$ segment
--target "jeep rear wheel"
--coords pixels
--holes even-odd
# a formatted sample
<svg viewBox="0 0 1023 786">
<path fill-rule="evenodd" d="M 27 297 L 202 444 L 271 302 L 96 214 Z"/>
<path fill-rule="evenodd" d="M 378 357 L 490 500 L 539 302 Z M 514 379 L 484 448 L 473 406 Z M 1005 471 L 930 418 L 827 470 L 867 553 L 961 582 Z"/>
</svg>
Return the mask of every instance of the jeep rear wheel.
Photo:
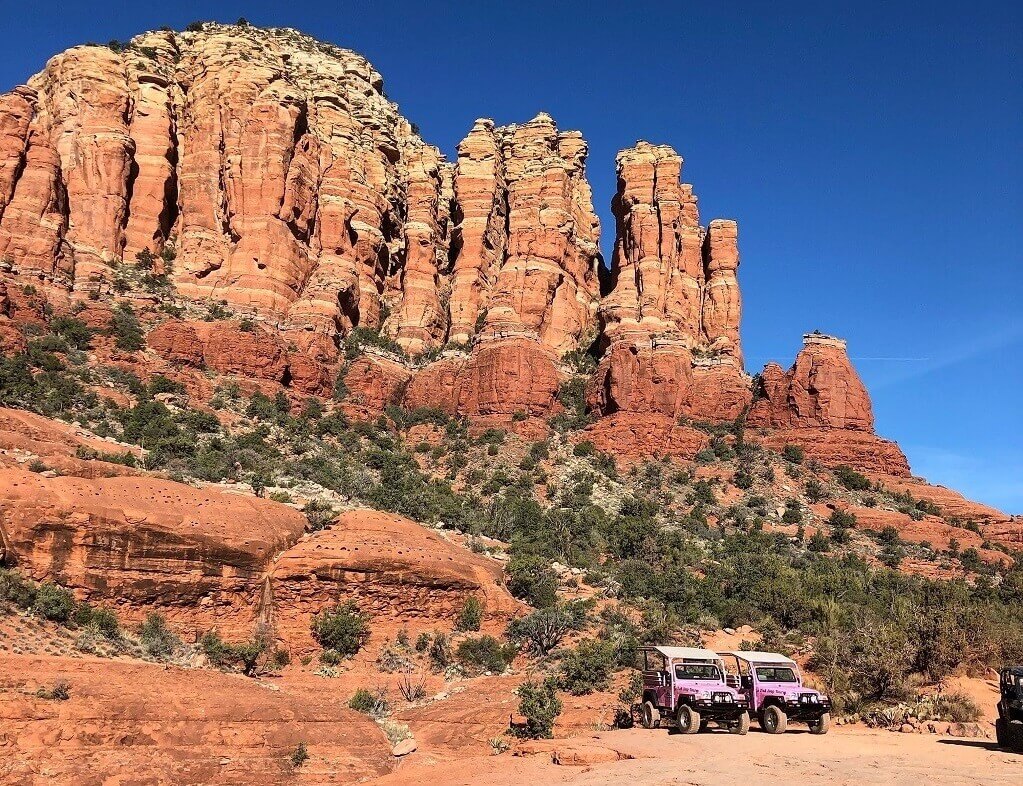
<svg viewBox="0 0 1023 786">
<path fill-rule="evenodd" d="M 693 734 L 699 732 L 701 724 L 701 717 L 699 713 L 686 704 L 679 707 L 676 719 L 679 731 L 684 734 Z"/>
<path fill-rule="evenodd" d="M 744 735 L 748 733 L 750 726 L 750 718 L 748 713 L 744 712 L 739 717 L 737 721 L 729 727 L 728 731 L 733 734 Z"/>
<path fill-rule="evenodd" d="M 812 734 L 818 735 L 822 735 L 828 732 L 830 725 L 830 713 L 823 713 L 820 718 L 809 723 L 809 729 Z"/>
<path fill-rule="evenodd" d="M 783 710 L 779 707 L 773 705 L 764 709 L 762 719 L 762 726 L 765 732 L 769 734 L 780 734 L 785 732 L 787 728 L 787 717 Z"/>
<path fill-rule="evenodd" d="M 1004 749 L 1008 747 L 1008 731 L 1006 721 L 1002 718 L 998 718 L 995 723 L 996 743 L 998 747 Z"/>
<path fill-rule="evenodd" d="M 641 707 L 641 725 L 647 729 L 653 729 L 659 727 L 660 719 L 660 712 L 651 701 L 644 701 Z"/>
</svg>

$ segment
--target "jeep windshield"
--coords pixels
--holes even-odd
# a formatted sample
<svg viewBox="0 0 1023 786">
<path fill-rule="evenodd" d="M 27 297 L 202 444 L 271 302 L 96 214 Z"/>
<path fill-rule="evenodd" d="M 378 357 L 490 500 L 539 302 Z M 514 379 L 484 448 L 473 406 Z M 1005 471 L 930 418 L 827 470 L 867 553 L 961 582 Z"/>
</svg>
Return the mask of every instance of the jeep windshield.
<svg viewBox="0 0 1023 786">
<path fill-rule="evenodd" d="M 718 667 L 712 664 L 689 663 L 675 664 L 675 673 L 676 679 L 685 680 L 721 680 L 721 673 Z"/>
<path fill-rule="evenodd" d="M 793 669 L 789 667 L 775 667 L 757 666 L 756 671 L 757 679 L 762 682 L 793 683 L 797 683 L 798 679 Z"/>
</svg>

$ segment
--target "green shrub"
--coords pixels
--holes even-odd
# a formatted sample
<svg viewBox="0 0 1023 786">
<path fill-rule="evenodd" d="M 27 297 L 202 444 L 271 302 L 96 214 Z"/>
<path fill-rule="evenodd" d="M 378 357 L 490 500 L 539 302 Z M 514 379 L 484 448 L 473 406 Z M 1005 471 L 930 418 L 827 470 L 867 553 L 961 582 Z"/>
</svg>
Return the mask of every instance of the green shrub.
<svg viewBox="0 0 1023 786">
<path fill-rule="evenodd" d="M 45 582 L 38 585 L 32 607 L 33 613 L 48 620 L 62 623 L 69 621 L 75 610 L 75 600 L 69 591 L 56 585 Z"/>
<path fill-rule="evenodd" d="M 456 622 L 455 629 L 459 631 L 479 631 L 483 619 L 484 609 L 483 603 L 476 596 L 470 596 L 465 602 Z"/>
<path fill-rule="evenodd" d="M 535 610 L 526 616 L 512 620 L 508 626 L 507 635 L 511 640 L 523 643 L 531 651 L 541 657 L 546 655 L 559 645 L 572 627 L 571 615 L 562 607 Z"/>
<path fill-rule="evenodd" d="M 612 672 L 617 663 L 617 654 L 614 646 L 611 642 L 602 640 L 588 640 L 582 642 L 573 650 L 566 653 L 561 660 L 559 686 L 573 695 L 583 695 L 609 688 Z"/>
<path fill-rule="evenodd" d="M 350 709 L 375 717 L 383 717 L 390 711 L 390 705 L 385 692 L 379 688 L 375 693 L 361 687 L 354 692 L 348 703 Z"/>
<path fill-rule="evenodd" d="M 530 679 L 520 685 L 516 692 L 520 699 L 519 712 L 526 720 L 525 727 L 512 729 L 517 736 L 529 738 L 551 738 L 553 734 L 553 726 L 563 707 L 561 700 L 557 697 L 557 680 L 553 677 L 547 677 L 541 684 Z"/>
<path fill-rule="evenodd" d="M 290 757 L 290 762 L 295 769 L 300 768 L 309 758 L 308 750 L 305 742 L 300 742 Z"/>
<path fill-rule="evenodd" d="M 314 532 L 319 531 L 327 527 L 337 516 L 337 511 L 326 501 L 319 499 L 315 499 L 307 502 L 303 509 L 307 519 L 309 531 Z"/>
<path fill-rule="evenodd" d="M 574 445 L 573 450 L 573 455 L 579 457 L 588 457 L 593 455 L 596 451 L 594 444 L 591 441 L 585 440 Z"/>
<path fill-rule="evenodd" d="M 342 656 L 351 656 L 358 652 L 365 643 L 369 635 L 368 619 L 352 600 L 315 615 L 312 622 L 312 630 L 314 638 L 325 649 L 333 650 Z"/>
<path fill-rule="evenodd" d="M 834 470 L 836 477 L 843 486 L 848 490 L 859 491 L 868 490 L 871 484 L 868 478 L 846 465 L 838 465 Z"/>
<path fill-rule="evenodd" d="M 361 713 L 369 714 L 375 706 L 375 701 L 374 696 L 369 690 L 360 687 L 355 692 L 350 699 L 348 703 L 349 708 Z"/>
<path fill-rule="evenodd" d="M 849 512 L 836 509 L 831 514 L 828 521 L 829 525 L 837 529 L 846 529 L 855 528 L 857 521 L 855 514 Z"/>
<path fill-rule="evenodd" d="M 95 608 L 86 603 L 82 603 L 76 609 L 74 615 L 74 623 L 80 627 L 93 627 L 103 636 L 109 640 L 117 640 L 120 635 L 119 620 L 113 611 L 102 608 Z"/>
<path fill-rule="evenodd" d="M 831 546 L 830 539 L 818 530 L 812 535 L 807 544 L 807 547 L 810 551 L 820 553 L 825 553 L 829 551 Z"/>
<path fill-rule="evenodd" d="M 537 608 L 547 608 L 553 606 L 557 599 L 558 582 L 549 562 L 541 557 L 527 554 L 513 556 L 506 566 L 509 576 L 508 589 L 516 597 L 526 601 Z"/>
<path fill-rule="evenodd" d="M 494 637 L 489 635 L 485 635 L 478 637 L 470 637 L 459 643 L 455 653 L 460 664 L 469 672 L 479 674 L 485 672 L 499 674 L 503 672 L 514 658 L 516 651 L 514 645 L 504 645 Z"/>
<path fill-rule="evenodd" d="M 134 351 L 141 350 L 144 345 L 144 335 L 140 324 L 130 305 L 120 303 L 113 311 L 111 319 L 111 332 L 115 338 L 115 345 L 118 349 L 126 351 Z"/>
<path fill-rule="evenodd" d="M 704 479 L 697 481 L 693 484 L 693 497 L 695 502 L 710 505 L 716 504 L 717 500 L 713 487 L 709 481 Z"/>
<path fill-rule="evenodd" d="M 0 601 L 8 601 L 23 609 L 30 609 L 34 603 L 39 586 L 34 582 L 21 576 L 17 571 L 0 568 Z"/>
<path fill-rule="evenodd" d="M 230 647 L 222 639 L 216 630 L 210 630 L 203 634 L 199 642 L 200 647 L 210 664 L 216 667 L 224 667 L 230 662 L 231 656 Z"/>
<path fill-rule="evenodd" d="M 825 498 L 825 490 L 821 483 L 815 478 L 810 478 L 805 485 L 805 492 L 808 499 L 811 503 L 819 502 Z"/>
<path fill-rule="evenodd" d="M 230 646 L 230 653 L 239 663 L 242 669 L 243 674 L 250 677 L 256 670 L 259 659 L 265 651 L 267 646 L 265 639 L 259 636 L 249 641 Z"/>
<path fill-rule="evenodd" d="M 803 514 L 799 502 L 793 499 L 789 499 L 786 503 L 784 512 L 782 516 L 782 522 L 789 524 L 797 524 L 803 521 Z"/>
<path fill-rule="evenodd" d="M 754 483 L 754 478 L 748 471 L 740 470 L 733 475 L 733 484 L 738 488 L 744 490 L 750 489 Z"/>
<path fill-rule="evenodd" d="M 53 319 L 50 324 L 50 329 L 56 334 L 62 338 L 73 348 L 83 350 L 88 348 L 92 339 L 92 331 L 82 320 L 69 316 L 61 316 Z"/>
<path fill-rule="evenodd" d="M 790 444 L 787 444 L 783 447 L 782 454 L 785 459 L 796 464 L 801 464 L 805 457 L 805 452 L 803 448 L 799 446 Z"/>
<path fill-rule="evenodd" d="M 139 629 L 140 642 L 145 650 L 149 655 L 158 659 L 170 658 L 181 645 L 180 639 L 168 628 L 165 619 L 157 613 L 150 613 Z"/>
</svg>

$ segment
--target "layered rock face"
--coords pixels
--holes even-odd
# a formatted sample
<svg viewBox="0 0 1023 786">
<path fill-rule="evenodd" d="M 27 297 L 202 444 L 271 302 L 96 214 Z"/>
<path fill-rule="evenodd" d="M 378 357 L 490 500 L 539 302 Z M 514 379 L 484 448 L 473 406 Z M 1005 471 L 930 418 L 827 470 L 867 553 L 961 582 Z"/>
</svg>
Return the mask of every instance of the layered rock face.
<svg viewBox="0 0 1023 786">
<path fill-rule="evenodd" d="M 274 598 L 273 626 L 279 636 L 300 652 L 316 648 L 309 629 L 312 616 L 338 599 L 357 600 L 361 607 L 372 609 L 375 620 L 415 626 L 435 625 L 457 617 L 468 596 L 474 595 L 484 602 L 488 614 L 500 619 L 515 613 L 520 607 L 503 586 L 501 567 L 493 562 L 445 541 L 435 532 L 395 515 L 371 511 L 346 511 L 330 529 L 315 534 L 282 554 L 268 575 Z"/>
<path fill-rule="evenodd" d="M 147 335 L 147 346 L 164 359 L 174 364 L 209 369 L 222 373 L 283 384 L 299 392 L 316 395 L 329 394 L 333 387 L 333 374 L 339 361 L 336 347 L 328 341 L 308 341 L 304 351 L 291 351 L 277 332 L 258 325 L 244 330 L 238 322 L 220 321 L 212 323 L 172 319 L 163 322 Z"/>
<path fill-rule="evenodd" d="M 506 418 L 518 413 L 546 417 L 558 411 L 557 391 L 569 372 L 558 362 L 574 350 L 595 350 L 601 357 L 586 391 L 590 412 L 662 418 L 661 431 L 684 419 L 724 422 L 749 412 L 749 424 L 778 433 L 828 430 L 826 457 L 859 457 L 870 448 L 873 425 L 868 396 L 839 344 L 812 340 L 788 373 L 773 363 L 764 370 L 762 397 L 751 406 L 752 381 L 743 368 L 736 222 L 717 219 L 702 226 L 693 186 L 681 182 L 682 158 L 669 147 L 640 142 L 617 157 L 616 234 L 610 273 L 600 286 L 599 226 L 585 172 L 587 145 L 578 131 L 562 131 L 543 112 L 526 123 L 501 127 L 479 119 L 459 146 L 454 165 L 426 143 L 383 93 L 381 77 L 363 57 L 287 30 L 208 24 L 193 32 L 144 33 L 125 47 L 78 46 L 50 60 L 43 72 L 0 98 L 0 272 L 40 280 L 68 302 L 84 299 L 79 290 L 107 292 L 120 267 L 143 260 L 169 275 L 179 301 L 217 299 L 258 318 L 253 332 L 228 322 L 169 321 L 150 334 L 148 346 L 168 362 L 242 376 L 312 395 L 329 395 L 340 363 L 339 340 L 355 327 L 382 331 L 412 357 L 363 355 L 345 371 L 352 405 L 367 412 L 392 404 L 439 407 L 454 414 Z M 23 346 L 13 323 L 31 319 L 33 307 L 22 287 L 10 288 L 0 300 L 0 341 L 8 354 Z M 906 474 L 901 451 L 878 447 L 874 469 Z M 75 313 L 105 330 L 110 316 L 97 305 Z M 414 359 L 446 348 L 433 363 Z"/>
<path fill-rule="evenodd" d="M 809 456 L 829 466 L 845 464 L 861 469 L 896 476 L 909 476 L 909 466 L 905 456 L 896 444 L 874 436 L 874 419 L 869 395 L 849 360 L 844 340 L 818 333 L 804 335 L 804 345 L 791 369 L 785 373 L 777 363 L 769 363 L 762 373 L 762 386 L 747 416 L 747 426 L 770 430 L 763 435 L 764 444 L 779 449 L 790 443 L 800 445 Z"/>
<path fill-rule="evenodd" d="M 691 185 L 680 183 L 682 160 L 671 148 L 642 142 L 618 154 L 618 191 L 612 206 L 618 224 L 608 292 L 599 308 L 604 327 L 602 342 L 608 348 L 589 389 L 589 405 L 600 414 L 619 412 L 658 413 L 675 419 L 681 416 L 712 420 L 735 419 L 748 403 L 749 382 L 743 372 L 739 330 L 741 310 L 737 276 L 738 263 L 737 227 L 734 221 L 716 220 L 701 228 L 697 200 Z"/>
<path fill-rule="evenodd" d="M 768 363 L 762 374 L 762 395 L 752 406 L 748 420 L 749 425 L 777 428 L 834 428 L 872 432 L 874 423 L 869 395 L 849 360 L 845 341 L 818 333 L 804 335 L 803 347 L 790 371 L 784 372 L 777 363 Z"/>
<path fill-rule="evenodd" d="M 173 280 L 180 294 L 194 299 L 212 297 L 266 314 L 290 328 L 329 334 L 360 324 L 378 327 L 388 276 L 399 270 L 397 292 L 411 292 L 411 304 L 398 304 L 393 331 L 413 349 L 443 338 L 446 320 L 436 294 L 437 260 L 445 261 L 451 173 L 435 148 L 425 145 L 382 93 L 382 78 L 362 57 L 289 31 L 206 24 L 201 32 L 144 34 L 120 51 L 94 46 L 76 47 L 52 59 L 31 84 L 0 97 L 0 254 L 19 270 L 67 281 L 77 289 L 101 287 L 120 263 L 133 264 L 138 253 L 173 247 Z"/>
<path fill-rule="evenodd" d="M 150 477 L 115 477 L 91 479 L 72 477 L 47 478 L 29 471 L 5 470 L 0 473 L 0 538 L 4 545 L 4 565 L 15 565 L 30 577 L 51 579 L 80 590 L 86 597 L 121 600 L 137 610 L 158 607 L 175 619 L 181 615 L 199 631 L 215 626 L 245 634 L 252 626 L 260 600 L 264 573 L 274 555 L 298 541 L 306 522 L 301 513 L 270 501 L 206 491 Z"/>
<path fill-rule="evenodd" d="M 542 113 L 524 125 L 495 128 L 490 121 L 478 121 L 460 148 L 455 180 L 455 192 L 461 219 L 456 228 L 456 253 L 452 275 L 451 340 L 464 341 L 478 332 L 481 315 L 483 336 L 526 335 L 560 354 L 576 348 L 594 325 L 599 288 L 597 273 L 599 222 L 594 213 L 589 185 L 585 178 L 586 144 L 578 132 L 559 132 L 552 118 Z"/>
</svg>

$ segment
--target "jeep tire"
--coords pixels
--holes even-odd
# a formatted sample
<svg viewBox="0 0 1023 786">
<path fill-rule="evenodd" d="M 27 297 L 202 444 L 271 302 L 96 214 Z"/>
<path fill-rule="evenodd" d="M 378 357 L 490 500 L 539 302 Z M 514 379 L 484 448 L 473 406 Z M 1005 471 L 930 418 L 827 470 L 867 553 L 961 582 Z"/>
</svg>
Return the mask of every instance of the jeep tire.
<svg viewBox="0 0 1023 786">
<path fill-rule="evenodd" d="M 699 732 L 701 727 L 701 717 L 699 713 L 689 706 L 682 704 L 678 710 L 676 720 L 679 731 L 683 734 L 694 734 Z"/>
<path fill-rule="evenodd" d="M 769 734 L 780 734 L 785 733 L 787 726 L 787 717 L 784 711 L 778 706 L 773 705 L 763 709 L 762 716 L 761 725 L 764 731 Z"/>
<path fill-rule="evenodd" d="M 641 704 L 641 724 L 643 728 L 650 729 L 658 728 L 660 724 L 660 712 L 649 699 Z"/>
<path fill-rule="evenodd" d="M 748 733 L 750 726 L 750 717 L 748 712 L 743 712 L 735 723 L 729 726 L 728 731 L 732 734 L 745 735 Z"/>
<path fill-rule="evenodd" d="M 819 719 L 809 722 L 809 729 L 811 734 L 820 735 L 827 734 L 830 726 L 830 713 L 824 712 Z"/>
<path fill-rule="evenodd" d="M 1009 747 L 1008 730 L 1006 722 L 1004 718 L 999 717 L 995 723 L 996 741 L 997 747 L 1004 750 Z"/>
</svg>

